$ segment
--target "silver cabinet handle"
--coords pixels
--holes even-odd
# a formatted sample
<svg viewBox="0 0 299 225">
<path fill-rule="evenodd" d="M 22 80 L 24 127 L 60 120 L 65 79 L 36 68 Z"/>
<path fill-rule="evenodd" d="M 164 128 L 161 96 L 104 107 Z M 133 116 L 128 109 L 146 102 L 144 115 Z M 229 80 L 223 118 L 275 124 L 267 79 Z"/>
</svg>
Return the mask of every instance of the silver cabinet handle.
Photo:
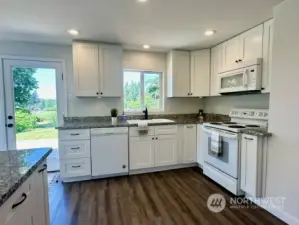
<svg viewBox="0 0 299 225">
<path fill-rule="evenodd" d="M 72 136 L 77 136 L 81 134 L 76 133 L 74 134 L 69 134 Z"/>
<path fill-rule="evenodd" d="M 244 137 L 244 139 L 253 141 L 255 139 Z"/>
<path fill-rule="evenodd" d="M 71 148 L 73 150 L 77 150 L 81 148 L 79 147 L 75 147 Z"/>
<path fill-rule="evenodd" d="M 194 126 L 187 126 L 187 128 L 194 128 Z"/>
<path fill-rule="evenodd" d="M 78 165 L 80 166 L 72 166 L 72 168 L 80 168 L 82 166 Z"/>
</svg>

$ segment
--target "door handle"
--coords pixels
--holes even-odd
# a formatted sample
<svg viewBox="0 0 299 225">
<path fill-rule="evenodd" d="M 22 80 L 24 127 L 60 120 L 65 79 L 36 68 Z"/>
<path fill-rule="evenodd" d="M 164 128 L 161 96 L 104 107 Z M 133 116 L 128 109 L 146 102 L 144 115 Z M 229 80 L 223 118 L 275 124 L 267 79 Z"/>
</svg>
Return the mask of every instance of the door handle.
<svg viewBox="0 0 299 225">
<path fill-rule="evenodd" d="M 47 165 L 45 164 L 42 169 L 41 169 L 37 172 L 40 173 L 47 169 Z"/>
<path fill-rule="evenodd" d="M 9 115 L 8 118 L 10 120 L 14 119 L 13 118 L 13 116 Z"/>
</svg>

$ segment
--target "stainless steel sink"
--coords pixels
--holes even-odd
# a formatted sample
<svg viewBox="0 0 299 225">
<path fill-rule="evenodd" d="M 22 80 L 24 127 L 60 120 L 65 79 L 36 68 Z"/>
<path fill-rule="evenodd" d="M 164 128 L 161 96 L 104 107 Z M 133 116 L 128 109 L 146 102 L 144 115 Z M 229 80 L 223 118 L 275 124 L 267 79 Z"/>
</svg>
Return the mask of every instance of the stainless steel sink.
<svg viewBox="0 0 299 225">
<path fill-rule="evenodd" d="M 174 121 L 167 119 L 153 119 L 149 120 L 128 120 L 126 121 L 130 124 L 137 124 L 141 121 L 145 121 L 149 124 L 154 123 L 174 123 Z"/>
</svg>

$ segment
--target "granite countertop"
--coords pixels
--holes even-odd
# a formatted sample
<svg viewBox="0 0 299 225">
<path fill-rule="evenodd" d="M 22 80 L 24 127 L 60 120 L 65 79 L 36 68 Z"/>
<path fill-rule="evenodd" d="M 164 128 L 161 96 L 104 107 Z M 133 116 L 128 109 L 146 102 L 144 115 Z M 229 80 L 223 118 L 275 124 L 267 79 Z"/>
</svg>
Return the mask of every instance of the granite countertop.
<svg viewBox="0 0 299 225">
<path fill-rule="evenodd" d="M 63 124 L 63 125 L 56 128 L 60 130 L 75 129 L 80 129 L 99 128 L 119 127 L 135 127 L 138 125 L 136 124 L 130 124 L 126 121 L 118 120 L 116 125 L 114 125 L 108 120 L 98 121 L 100 120 L 88 121 L 81 120 L 81 121 L 68 122 Z M 164 123 L 160 123 L 158 122 L 156 123 L 150 123 L 147 125 L 152 126 L 166 125 L 181 124 L 199 124 L 199 120 L 197 119 L 183 118 L 181 118 L 177 119 L 169 119 L 175 122 Z"/>
<path fill-rule="evenodd" d="M 268 129 L 262 128 L 251 128 L 247 129 L 241 130 L 241 133 L 251 135 L 258 136 L 267 137 L 271 137 L 272 135 L 272 133 L 270 133 L 266 130 Z"/>
<path fill-rule="evenodd" d="M 0 151 L 0 208 L 4 203 L 27 179 L 46 158 L 52 152 L 52 148 L 37 148 L 39 149 L 20 150 L 16 150 Z"/>
</svg>

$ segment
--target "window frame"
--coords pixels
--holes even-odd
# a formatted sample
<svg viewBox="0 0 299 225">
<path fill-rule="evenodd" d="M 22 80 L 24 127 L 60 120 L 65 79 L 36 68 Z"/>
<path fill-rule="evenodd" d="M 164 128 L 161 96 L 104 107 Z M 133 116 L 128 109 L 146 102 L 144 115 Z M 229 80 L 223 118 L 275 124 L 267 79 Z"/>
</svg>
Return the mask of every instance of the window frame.
<svg viewBox="0 0 299 225">
<path fill-rule="evenodd" d="M 159 81 L 160 95 L 159 108 L 155 109 L 148 109 L 149 112 L 164 112 L 164 99 L 163 76 L 163 72 L 147 70 L 129 69 L 124 69 L 123 72 L 123 78 L 126 71 L 127 72 L 139 72 L 140 74 L 140 97 L 141 109 L 130 110 L 126 109 L 125 108 L 124 100 L 125 102 L 125 96 L 124 94 L 123 103 L 123 109 L 125 113 L 130 113 L 134 114 L 138 113 L 142 114 L 142 112 L 145 108 L 145 94 L 144 79 L 144 75 L 147 74 L 158 74 L 159 76 Z M 124 88 L 123 90 L 123 94 L 125 92 Z M 123 88 L 124 86 L 124 81 L 123 83 Z"/>
</svg>

